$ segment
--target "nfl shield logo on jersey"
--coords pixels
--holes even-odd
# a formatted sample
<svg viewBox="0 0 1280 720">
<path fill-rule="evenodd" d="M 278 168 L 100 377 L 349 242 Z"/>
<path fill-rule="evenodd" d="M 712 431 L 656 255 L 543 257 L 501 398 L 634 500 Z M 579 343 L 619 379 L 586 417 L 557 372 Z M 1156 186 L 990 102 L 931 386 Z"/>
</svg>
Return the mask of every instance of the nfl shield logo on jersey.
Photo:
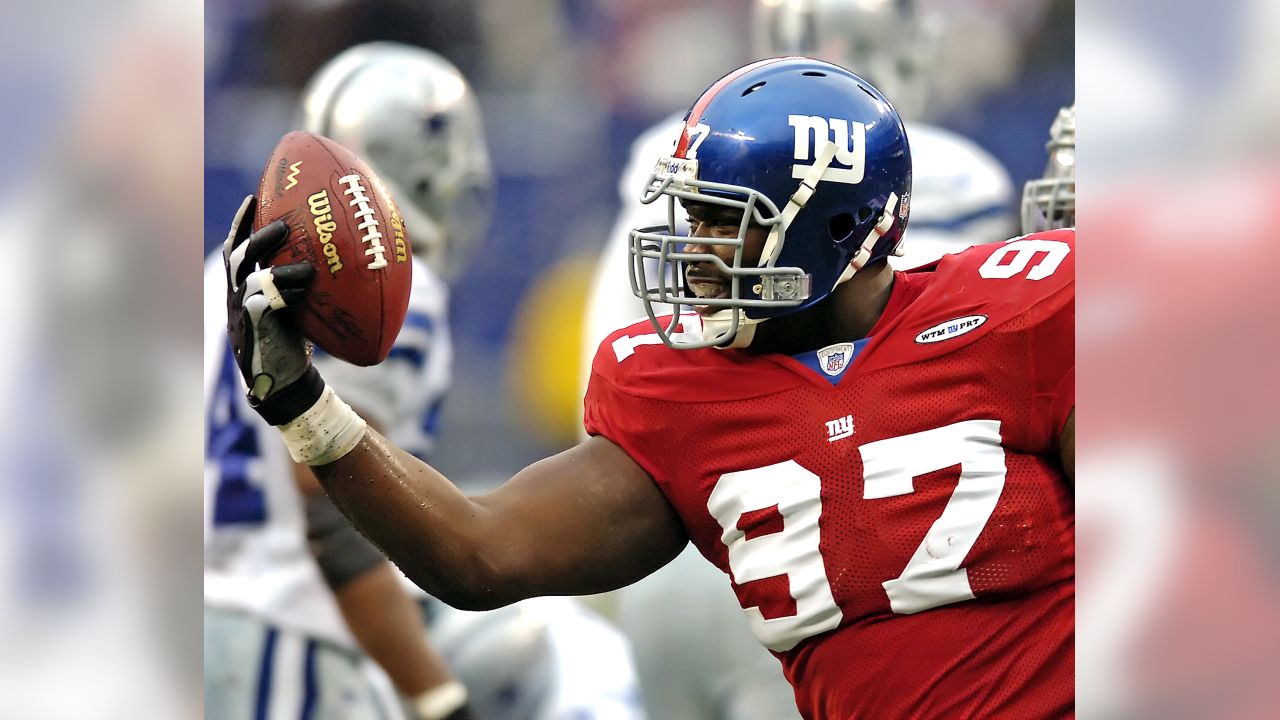
<svg viewBox="0 0 1280 720">
<path fill-rule="evenodd" d="M 817 351 L 820 366 L 823 372 L 830 376 L 835 377 L 844 371 L 852 357 L 853 343 L 839 343 Z"/>
</svg>

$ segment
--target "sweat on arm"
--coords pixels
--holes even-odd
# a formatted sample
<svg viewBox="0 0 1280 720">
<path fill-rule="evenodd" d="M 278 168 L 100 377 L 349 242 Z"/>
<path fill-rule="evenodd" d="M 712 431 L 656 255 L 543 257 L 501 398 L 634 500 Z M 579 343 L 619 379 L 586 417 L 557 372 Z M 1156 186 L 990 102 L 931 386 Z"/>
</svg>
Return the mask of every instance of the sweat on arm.
<svg viewBox="0 0 1280 720">
<path fill-rule="evenodd" d="M 337 461 L 312 468 L 339 509 L 419 586 L 450 605 L 463 609 L 492 609 L 532 596 L 596 594 L 631 584 L 671 561 L 687 543 L 686 534 L 673 508 L 645 471 L 614 443 L 598 436 L 527 467 L 494 492 L 472 498 L 465 495 L 439 472 L 388 442 L 371 428 L 355 448 Z"/>
</svg>

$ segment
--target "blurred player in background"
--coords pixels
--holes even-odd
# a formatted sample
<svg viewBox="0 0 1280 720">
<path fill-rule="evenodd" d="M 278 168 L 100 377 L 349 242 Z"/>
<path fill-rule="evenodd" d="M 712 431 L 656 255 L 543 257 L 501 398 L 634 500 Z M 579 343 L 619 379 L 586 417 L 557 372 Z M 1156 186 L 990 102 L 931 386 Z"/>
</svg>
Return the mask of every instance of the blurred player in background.
<svg viewBox="0 0 1280 720">
<path fill-rule="evenodd" d="M 304 92 L 302 129 L 330 137 L 368 161 L 392 190 L 414 242 L 414 280 L 408 318 L 387 360 L 374 367 L 356 367 L 319 352 L 313 360 L 338 389 L 402 447 L 423 459 L 431 456 L 443 399 L 451 383 L 452 346 L 449 340 L 447 282 L 465 268 L 488 226 L 492 202 L 492 170 L 479 107 L 463 75 L 435 52 L 379 41 L 351 48 L 333 59 L 315 75 Z M 407 580 L 403 583 L 426 608 L 431 621 L 431 644 L 468 689 L 470 707 L 482 720 L 569 720 L 593 717 L 643 720 L 627 643 L 614 628 L 568 598 L 545 598 L 488 613 L 464 613 L 429 598 Z M 312 489 L 320 491 L 311 475 L 305 471 Z"/>
<path fill-rule="evenodd" d="M 1076 223 L 1075 206 L 1075 169 L 1076 117 L 1075 106 L 1071 105 L 1060 110 L 1050 126 L 1050 138 L 1045 147 L 1048 157 L 1043 177 L 1025 182 L 1021 204 L 1021 231 L 1026 234 L 1061 228 L 1074 228 Z"/>
<path fill-rule="evenodd" d="M 1077 618 L 1090 632 L 1080 634 L 1077 643 L 1081 659 L 1076 673 L 1080 714 L 1101 717 L 1126 717 L 1132 714 L 1133 679 L 1121 648 L 1132 646 L 1145 627 L 1140 613 L 1167 579 L 1177 542 L 1174 529 L 1184 516 L 1174 486 L 1166 481 L 1171 465 L 1150 448 L 1118 452 L 1104 446 L 1092 454 L 1093 461 L 1077 486 L 1076 501 L 1083 538 L 1096 538 L 1081 548 L 1082 565 L 1092 570 L 1081 575 Z M 1076 226 L 1076 114 L 1074 105 L 1061 109 L 1050 126 L 1044 175 L 1025 184 L 1021 205 L 1021 232 L 1030 233 Z"/>
<path fill-rule="evenodd" d="M 358 534 L 326 498 L 307 467 L 293 464 L 275 434 L 251 412 L 237 386 L 231 349 L 223 339 L 222 271 L 215 262 L 206 281 L 210 334 L 205 343 L 208 408 L 206 567 L 206 711 L 217 720 L 299 713 L 301 717 L 377 718 L 400 714 L 381 677 L 359 650 L 375 660 L 410 707 L 405 711 L 416 720 L 467 719 L 466 691 L 428 644 L 419 602 L 381 552 Z M 440 404 L 449 384 L 451 356 L 447 318 L 448 287 L 435 270 L 450 253 L 448 241 L 466 241 L 483 230 L 491 175 L 477 106 L 464 79 L 447 61 L 425 50 L 393 44 L 372 44 L 349 49 L 322 67 L 305 90 L 299 128 L 329 136 L 367 158 L 393 190 L 411 233 L 415 252 L 438 263 L 434 268 L 416 254 L 407 320 L 386 361 L 376 369 L 353 367 L 317 352 L 315 360 L 371 422 L 422 458 L 431 452 Z M 471 233 L 459 228 L 458 216 L 442 212 L 456 198 L 458 209 L 470 208 Z"/>
<path fill-rule="evenodd" d="M 890 260 L 899 268 L 915 267 L 974 244 L 1002 240 L 1011 234 L 1015 220 L 1012 184 L 997 160 L 970 140 L 923 121 L 928 116 L 943 19 L 916 13 L 913 2 L 894 0 L 756 0 L 753 13 L 753 46 L 757 57 L 804 55 L 835 62 L 867 78 L 891 99 L 906 123 L 913 163 L 910 242 L 904 245 L 904 255 Z M 617 619 L 634 644 L 647 707 L 664 717 L 749 718 L 782 718 L 795 715 L 793 696 L 774 661 L 760 651 L 721 576 L 690 548 L 666 568 L 619 593 Z M 585 394 L 592 360 L 601 340 L 615 329 L 645 315 L 623 272 L 628 259 L 630 229 L 666 223 L 665 206 L 640 202 L 640 192 L 656 158 L 669 153 L 683 123 L 683 114 L 667 117 L 636 139 L 618 185 L 622 208 L 600 258 L 587 306 L 580 370 L 581 394 Z M 688 642 L 691 637 L 707 637 L 707 642 Z M 675 647 L 685 648 L 672 660 Z"/>
<path fill-rule="evenodd" d="M 492 213 L 493 180 L 479 107 L 460 72 L 438 55 L 418 48 L 377 41 L 348 50 L 321 69 L 306 90 L 304 129 L 332 138 L 368 161 L 393 191 L 412 237 L 415 266 L 409 318 L 386 362 L 362 369 L 319 353 L 314 363 L 364 411 L 368 410 L 400 445 L 425 460 L 430 453 L 452 362 L 452 345 L 448 342 L 447 285 L 438 278 L 456 279 L 476 250 Z M 431 641 L 468 689 L 472 710 L 483 720 L 566 720 L 593 716 L 642 720 L 627 643 L 617 631 L 568 598 L 545 598 L 485 614 L 457 611 L 427 597 L 407 579 L 404 584 L 425 606 L 433 628 Z M 418 347 L 405 336 L 425 336 L 431 340 Z"/>
<path fill-rule="evenodd" d="M 886 260 L 899 252 L 911 207 L 911 158 L 905 129 L 889 102 L 865 80 L 838 66 L 806 58 L 773 58 L 741 67 L 710 86 L 695 102 L 671 156 L 657 159 L 645 199 L 668 202 L 669 223 L 632 232 L 632 279 L 651 319 L 616 330 L 599 347 L 586 400 L 589 440 L 524 469 L 494 493 L 468 498 L 439 473 L 380 436 L 324 383 L 288 315 L 286 298 L 305 292 L 306 264 L 282 273 L 263 263 L 288 236 L 283 222 L 250 233 L 252 198 L 246 199 L 224 246 L 231 342 L 256 410 L 270 417 L 294 417 L 278 426 L 295 460 L 311 465 L 337 505 L 424 588 L 453 605 L 480 609 L 503 606 L 529 596 L 603 592 L 635 582 L 672 560 L 690 541 L 727 575 L 757 637 L 782 663 L 803 717 L 1068 717 L 1074 710 L 1074 633 L 1074 232 L 1060 230 L 969 249 L 909 272 L 894 271 Z M 691 220 L 688 236 L 673 227 L 678 200 Z M 653 305 L 663 300 L 694 310 L 660 317 Z M 645 275 L 647 259 L 662 262 L 653 280 Z"/>
<path fill-rule="evenodd" d="M 432 599 L 429 607 L 431 640 L 469 689 L 470 702 L 477 717 L 486 720 L 576 720 L 581 719 L 640 720 L 651 716 L 643 706 L 629 643 L 618 629 L 576 600 L 563 597 L 531 598 L 502 608 L 478 612 L 455 609 Z"/>
<path fill-rule="evenodd" d="M 301 128 L 331 138 L 369 161 L 395 196 L 413 240 L 413 283 L 407 320 L 387 360 L 371 368 L 358 368 L 316 351 L 314 362 L 376 425 L 419 458 L 431 455 L 444 394 L 451 383 L 452 348 L 448 330 L 448 287 L 443 278 L 461 273 L 488 223 L 494 185 L 479 107 L 460 72 L 440 56 L 412 46 L 376 42 L 347 49 L 319 70 L 303 92 Z M 378 553 L 377 586 L 362 594 L 356 607 L 334 588 L 348 625 L 402 691 L 426 666 L 440 676 L 439 659 L 427 655 L 421 621 L 402 616 L 406 588 L 414 606 L 426 609 L 435 628 L 431 644 L 468 689 L 468 706 L 482 720 L 567 720 L 588 716 L 642 720 L 628 647 L 620 633 L 568 598 L 546 598 L 486 614 L 464 614 L 431 599 L 393 570 Z M 318 525 L 329 533 L 320 556 L 322 569 L 330 556 L 349 555 L 364 543 L 325 498 L 309 471 L 298 466 L 315 537 Z M 324 591 L 290 589 L 320 601 Z M 382 653 L 374 642 L 402 650 Z M 416 705 L 430 705 L 431 692 Z"/>
</svg>

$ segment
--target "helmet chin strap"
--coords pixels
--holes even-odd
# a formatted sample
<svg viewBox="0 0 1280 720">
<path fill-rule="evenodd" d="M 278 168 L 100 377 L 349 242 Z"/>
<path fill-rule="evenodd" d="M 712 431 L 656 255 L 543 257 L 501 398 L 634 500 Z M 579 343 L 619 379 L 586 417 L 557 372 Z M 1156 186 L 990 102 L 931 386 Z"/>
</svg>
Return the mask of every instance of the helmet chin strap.
<svg viewBox="0 0 1280 720">
<path fill-rule="evenodd" d="M 702 336 L 704 340 L 709 340 L 722 335 L 726 335 L 732 331 L 735 323 L 734 314 L 738 313 L 736 332 L 733 332 L 729 342 L 714 346 L 718 349 L 733 349 L 747 347 L 755 337 L 756 326 L 766 318 L 751 319 L 744 316 L 739 309 L 725 309 L 701 318 Z"/>
<path fill-rule="evenodd" d="M 759 262 L 770 267 L 775 265 L 780 246 L 782 234 L 813 195 L 836 154 L 836 145 L 828 139 L 823 141 L 817 150 L 814 162 L 781 212 L 781 221 L 773 224 L 763 248 Z M 729 343 L 715 346 L 720 349 L 743 348 L 748 346 L 755 337 L 756 326 L 766 318 L 749 318 L 739 309 L 725 309 L 702 318 L 703 339 L 707 340 L 722 334 L 733 333 Z"/>
<path fill-rule="evenodd" d="M 772 266 L 776 260 L 776 255 L 781 252 L 779 246 L 784 228 L 789 227 L 794 218 L 810 199 L 814 193 L 824 174 L 833 160 L 837 149 L 835 144 L 829 140 L 823 140 L 817 151 L 814 163 L 802 179 L 797 189 L 789 199 L 781 214 L 781 221 L 772 226 L 761 254 L 760 262 Z"/>
<path fill-rule="evenodd" d="M 855 272 L 863 267 L 870 258 L 871 254 L 880 238 L 892 228 L 899 198 L 896 193 L 890 193 L 884 211 L 876 224 L 868 233 L 854 254 L 849 266 L 837 281 L 837 285 L 852 277 Z"/>
</svg>

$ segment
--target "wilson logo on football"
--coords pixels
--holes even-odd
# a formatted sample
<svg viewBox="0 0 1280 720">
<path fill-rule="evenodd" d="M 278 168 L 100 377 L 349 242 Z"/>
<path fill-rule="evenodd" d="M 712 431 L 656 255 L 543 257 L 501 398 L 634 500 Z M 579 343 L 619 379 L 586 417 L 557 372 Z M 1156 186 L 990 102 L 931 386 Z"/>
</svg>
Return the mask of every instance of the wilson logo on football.
<svg viewBox="0 0 1280 720">
<path fill-rule="evenodd" d="M 821 180 L 852 184 L 859 184 L 864 178 L 866 146 L 866 129 L 864 124 L 843 119 L 800 115 L 788 115 L 788 122 L 794 129 L 794 160 L 802 161 L 792 165 L 792 178 L 803 179 L 811 168 L 818 148 L 829 141 L 836 147 L 833 164 L 824 171 Z M 836 164 L 843 165 L 847 168 L 839 168 Z"/>
<path fill-rule="evenodd" d="M 327 191 L 323 189 L 308 197 L 308 204 L 313 217 L 313 222 L 331 275 L 336 275 L 343 267 L 336 245 L 333 241 L 333 234 L 337 228 L 332 216 L 330 202 Z"/>
<path fill-rule="evenodd" d="M 917 335 L 915 339 L 916 343 L 925 344 L 939 342 L 951 339 L 975 330 L 986 322 L 988 316 L 982 315 L 971 315 L 953 319 L 928 328 Z"/>
<path fill-rule="evenodd" d="M 375 212 L 366 194 L 367 190 L 361 183 L 362 178 L 356 173 L 339 178 L 340 183 L 347 186 L 343 194 L 353 196 L 348 205 L 357 209 L 353 216 L 360 222 L 355 229 L 365 231 L 362 241 L 368 246 L 363 254 L 374 257 L 366 267 L 371 270 L 376 270 L 387 266 L 387 261 L 384 256 L 385 248 L 382 243 L 382 235 L 379 229 L 379 223 L 375 216 Z"/>
<path fill-rule="evenodd" d="M 408 244 L 405 236 L 403 218 L 399 215 L 398 211 L 393 209 L 390 218 L 393 232 L 395 249 L 395 255 L 397 263 L 402 263 L 407 261 L 408 255 Z"/>
</svg>

